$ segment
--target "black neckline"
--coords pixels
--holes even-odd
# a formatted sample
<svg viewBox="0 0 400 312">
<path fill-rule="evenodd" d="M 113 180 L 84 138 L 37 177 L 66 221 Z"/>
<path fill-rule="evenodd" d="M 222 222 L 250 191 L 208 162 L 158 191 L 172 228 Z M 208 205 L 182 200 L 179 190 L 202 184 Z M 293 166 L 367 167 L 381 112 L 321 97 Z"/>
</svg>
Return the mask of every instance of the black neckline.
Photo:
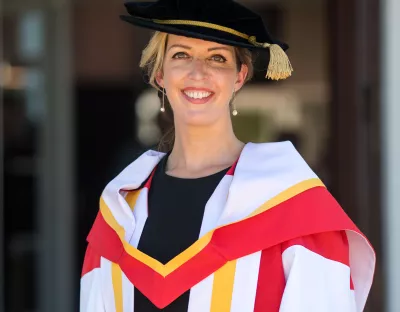
<svg viewBox="0 0 400 312">
<path fill-rule="evenodd" d="M 215 173 L 206 176 L 195 178 L 184 178 L 172 176 L 167 174 L 166 171 L 166 166 L 168 158 L 171 152 L 168 152 L 163 158 L 160 162 L 160 169 L 159 167 L 160 172 L 164 178 L 171 180 L 182 181 L 200 181 L 210 179 L 221 176 L 226 174 L 232 166 L 232 165 Z"/>
</svg>

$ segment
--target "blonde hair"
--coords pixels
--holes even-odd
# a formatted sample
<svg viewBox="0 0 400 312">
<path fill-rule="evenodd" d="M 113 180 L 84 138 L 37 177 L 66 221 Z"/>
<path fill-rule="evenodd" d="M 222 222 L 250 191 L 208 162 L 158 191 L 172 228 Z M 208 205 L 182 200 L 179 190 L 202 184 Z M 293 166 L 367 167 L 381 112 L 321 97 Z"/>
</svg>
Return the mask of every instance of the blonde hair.
<svg viewBox="0 0 400 312">
<path fill-rule="evenodd" d="M 158 90 L 158 95 L 161 101 L 163 96 L 163 92 L 157 83 L 156 76 L 162 70 L 168 39 L 168 33 L 158 32 L 154 33 L 149 42 L 143 51 L 140 62 L 140 68 L 144 71 L 147 76 L 149 84 Z M 173 114 L 167 98 L 165 96 L 165 104 L 166 113 L 162 117 L 166 116 L 172 124 L 172 126 L 162 137 L 158 146 L 158 151 L 167 152 L 172 149 L 174 142 Z M 245 83 L 252 79 L 254 71 L 252 54 L 248 49 L 244 48 L 235 47 L 235 53 L 237 65 L 237 70 L 240 71 L 242 64 L 247 66 L 248 70 Z"/>
<path fill-rule="evenodd" d="M 143 69 L 148 77 L 149 83 L 155 88 L 159 90 L 159 87 L 156 81 L 156 74 L 162 70 L 163 62 L 168 40 L 168 33 L 158 32 L 158 31 L 154 33 L 145 49 L 143 50 L 139 66 Z M 240 71 L 242 63 L 248 67 L 248 72 L 245 83 L 246 82 L 252 79 L 254 70 L 253 67 L 253 60 L 251 52 L 245 48 L 235 47 L 235 53 L 238 67 L 238 71 Z"/>
</svg>

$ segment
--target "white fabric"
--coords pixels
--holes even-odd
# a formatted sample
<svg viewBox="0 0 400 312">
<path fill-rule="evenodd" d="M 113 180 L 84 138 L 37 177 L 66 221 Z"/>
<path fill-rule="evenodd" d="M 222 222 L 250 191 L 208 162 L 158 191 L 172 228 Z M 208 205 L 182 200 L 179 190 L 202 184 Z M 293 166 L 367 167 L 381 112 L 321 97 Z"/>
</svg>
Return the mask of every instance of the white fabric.
<svg viewBox="0 0 400 312">
<path fill-rule="evenodd" d="M 252 312 L 254 308 L 258 279 L 261 255 L 262 252 L 260 251 L 241 258 L 237 260 L 232 299 L 231 312 Z"/>
<path fill-rule="evenodd" d="M 148 216 L 147 206 L 148 196 L 148 190 L 147 188 L 143 188 L 140 192 L 140 193 L 137 199 L 136 204 L 133 211 L 134 220 L 136 221 L 135 224 L 135 229 L 131 238 L 128 242 L 134 247 L 137 248 L 146 221 Z"/>
<path fill-rule="evenodd" d="M 102 198 L 106 203 L 108 207 L 112 208 L 112 213 L 117 222 L 125 229 L 125 240 L 130 241 L 136 226 L 135 219 L 133 214 L 121 191 L 124 190 L 130 190 L 137 189 L 141 184 L 151 173 L 154 168 L 165 154 L 150 150 L 149 150 L 133 162 L 127 167 L 114 179 L 108 183 L 102 194 Z"/>
<path fill-rule="evenodd" d="M 102 257 L 100 262 L 101 268 L 101 283 L 103 302 L 104 300 L 105 311 L 110 312 L 116 312 L 115 303 L 114 292 L 112 280 L 112 262 Z"/>
<path fill-rule="evenodd" d="M 133 285 L 122 271 L 122 275 L 123 303 L 123 311 L 127 311 L 132 312 L 134 311 L 134 287 Z"/>
<path fill-rule="evenodd" d="M 317 177 L 303 159 L 294 148 L 290 142 L 281 142 L 277 143 L 267 143 L 259 144 L 249 143 L 244 147 L 237 165 L 224 211 L 217 225 L 223 225 L 243 219 L 264 203 L 288 188 L 302 181 Z"/>
<path fill-rule="evenodd" d="M 80 312 L 101 312 L 106 311 L 104 306 L 102 293 L 100 272 L 100 268 L 96 268 L 89 272 L 84 275 L 81 279 L 80 284 L 81 282 L 80 299 Z"/>
<path fill-rule="evenodd" d="M 209 276 L 193 287 L 191 288 L 188 308 L 188 312 L 203 312 L 210 311 L 214 278 L 214 274 L 209 275 Z"/>
<path fill-rule="evenodd" d="M 201 237 L 215 228 L 225 206 L 227 197 L 228 197 L 229 193 L 230 186 L 232 182 L 233 176 L 229 175 L 225 175 L 221 180 L 212 194 L 205 207 L 205 209 L 199 237 Z"/>
<path fill-rule="evenodd" d="M 350 290 L 350 268 L 344 264 L 326 258 L 300 245 L 295 245 L 290 247 L 283 252 L 282 256 L 286 285 L 281 303 L 280 312 L 352 312 L 363 311 L 356 308 L 353 291 Z"/>
<path fill-rule="evenodd" d="M 354 293 L 358 311 L 362 311 L 366 303 L 366 300 L 372 284 L 374 274 L 375 264 L 375 255 L 372 249 L 368 247 L 368 242 L 365 241 L 365 238 L 351 231 L 346 231 L 347 236 L 349 243 L 351 247 L 349 251 L 350 265 L 352 269 L 352 277 L 355 289 L 358 290 Z"/>
</svg>

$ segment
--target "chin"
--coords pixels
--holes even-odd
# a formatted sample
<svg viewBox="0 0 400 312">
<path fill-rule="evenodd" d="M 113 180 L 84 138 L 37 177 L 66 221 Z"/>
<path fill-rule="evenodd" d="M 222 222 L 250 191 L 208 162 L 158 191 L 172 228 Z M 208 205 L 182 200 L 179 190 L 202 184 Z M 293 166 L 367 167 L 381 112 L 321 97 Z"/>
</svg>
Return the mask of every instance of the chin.
<svg viewBox="0 0 400 312">
<path fill-rule="evenodd" d="M 216 116 L 208 114 L 196 113 L 194 114 L 190 114 L 190 116 L 185 116 L 183 123 L 189 126 L 204 126 L 211 125 L 217 122 L 218 118 L 216 118 Z"/>
</svg>

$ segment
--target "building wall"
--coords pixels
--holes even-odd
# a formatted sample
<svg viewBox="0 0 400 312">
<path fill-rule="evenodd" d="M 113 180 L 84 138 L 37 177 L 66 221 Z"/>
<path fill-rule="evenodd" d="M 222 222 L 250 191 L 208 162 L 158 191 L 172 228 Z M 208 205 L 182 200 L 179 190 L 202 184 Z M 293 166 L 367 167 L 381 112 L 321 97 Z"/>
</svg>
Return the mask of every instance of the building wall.
<svg viewBox="0 0 400 312">
<path fill-rule="evenodd" d="M 325 0 L 315 1 L 291 1 L 284 1 L 284 7 L 286 11 L 287 19 L 285 23 L 285 36 L 291 47 L 288 51 L 295 70 L 294 74 L 290 82 L 297 83 L 328 83 L 327 60 L 327 52 L 329 40 L 327 37 L 327 28 Z"/>
<path fill-rule="evenodd" d="M 85 0 L 85 1 L 74 1 L 73 18 L 74 56 L 75 68 L 75 76 L 78 81 L 91 82 L 127 81 L 139 73 L 137 65 L 140 57 L 140 50 L 135 47 L 144 45 L 147 33 L 120 20 L 118 16 L 124 13 L 123 1 Z"/>
</svg>

